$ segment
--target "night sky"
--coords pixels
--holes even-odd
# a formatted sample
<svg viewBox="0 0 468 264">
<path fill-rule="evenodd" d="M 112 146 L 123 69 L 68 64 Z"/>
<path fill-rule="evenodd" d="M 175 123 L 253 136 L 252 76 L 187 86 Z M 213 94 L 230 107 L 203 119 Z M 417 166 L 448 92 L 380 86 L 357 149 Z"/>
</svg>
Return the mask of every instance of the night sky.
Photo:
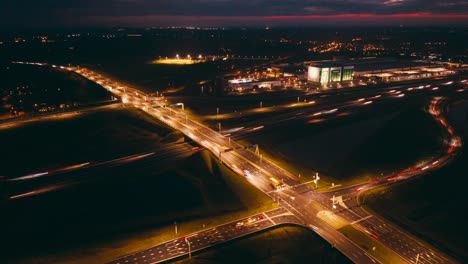
<svg viewBox="0 0 468 264">
<path fill-rule="evenodd" d="M 136 26 L 140 27 L 165 26 L 288 26 L 355 25 L 468 25 L 468 0 L 0 0 L 0 28 L 69 27 L 94 26 Z"/>
</svg>

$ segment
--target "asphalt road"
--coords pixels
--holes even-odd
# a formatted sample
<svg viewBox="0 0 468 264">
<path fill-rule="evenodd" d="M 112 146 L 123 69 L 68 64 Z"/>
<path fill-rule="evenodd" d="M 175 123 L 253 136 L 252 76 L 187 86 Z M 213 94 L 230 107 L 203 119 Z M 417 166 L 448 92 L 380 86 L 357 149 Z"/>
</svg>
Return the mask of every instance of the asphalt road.
<svg viewBox="0 0 468 264">
<path fill-rule="evenodd" d="M 142 153 L 105 161 L 92 161 L 57 169 L 53 171 L 40 172 L 15 178 L 3 179 L 1 181 L 5 191 L 1 193 L 0 199 L 19 199 L 44 193 L 91 181 L 96 181 L 105 177 L 116 177 L 116 175 L 133 175 L 139 171 L 150 169 L 154 171 L 160 170 L 161 164 L 178 160 L 189 156 L 193 154 L 192 145 L 185 143 L 170 143 L 161 146 L 161 147 L 150 152 Z M 108 173 L 111 171 L 116 171 L 113 173 Z"/>
<path fill-rule="evenodd" d="M 189 243 L 191 253 L 216 245 L 242 237 L 263 230 L 282 224 L 301 224 L 300 220 L 296 218 L 293 214 L 283 208 L 280 208 L 254 215 L 225 224 L 213 227 L 168 241 L 136 253 L 131 254 L 110 262 L 108 264 L 139 263 L 149 263 L 162 262 L 183 256 L 189 254 Z"/>
<path fill-rule="evenodd" d="M 334 212 L 334 205 L 331 201 L 332 196 L 337 194 L 325 193 L 318 193 L 306 185 L 300 183 L 295 176 L 230 139 L 207 127 L 191 119 L 183 110 L 168 106 L 163 100 L 149 101 L 147 96 L 137 91 L 127 89 L 108 79 L 104 79 L 100 76 L 82 69 L 72 69 L 86 77 L 95 80 L 117 96 L 122 96 L 124 102 L 140 108 L 174 128 L 180 131 L 193 140 L 219 157 L 220 160 L 259 189 L 278 201 L 286 209 L 297 217 L 299 221 L 313 230 L 333 245 L 354 262 L 359 263 L 368 263 L 385 262 L 385 259 L 376 259 L 367 252 L 319 217 L 320 213 L 324 212 L 334 217 L 338 214 L 349 223 L 354 225 L 374 239 L 379 239 L 378 234 L 385 236 L 392 232 L 396 237 L 388 237 L 384 240 L 379 241 L 401 257 L 403 261 L 411 263 L 432 263 L 436 262 L 445 263 L 450 263 L 455 261 L 419 241 L 376 217 L 369 217 L 369 213 L 363 215 L 361 210 L 353 210 L 359 206 L 350 207 L 340 212 Z M 190 246 L 196 249 L 206 247 L 211 239 L 201 236 L 197 233 L 196 237 L 200 237 Z M 270 184 L 269 177 L 273 177 L 283 182 L 288 187 L 272 192 L 273 188 Z M 184 247 L 188 247 L 188 241 L 185 246 L 176 241 L 170 251 L 177 255 L 183 254 Z M 406 95 L 401 91 L 393 89 L 387 92 L 396 99 L 401 99 Z M 150 254 L 161 254 L 160 259 L 166 259 L 171 252 L 159 250 Z M 335 114 L 338 110 L 332 109 L 322 111 L 317 115 Z M 419 173 L 437 168 L 437 166 L 426 166 L 420 169 Z M 244 232 L 230 231 L 235 236 Z M 148 251 L 140 257 L 146 259 Z M 317 202 L 322 205 L 318 208 L 314 206 Z M 431 89 L 437 90 L 440 88 L 430 86 Z M 136 263 L 139 258 L 134 258 L 132 262 Z M 186 237 L 190 243 L 193 237 Z M 402 90 L 408 87 L 397 87 Z M 358 103 L 365 103 L 367 99 Z M 228 230 L 222 230 L 227 234 Z M 436 121 L 439 116 L 435 116 Z"/>
</svg>

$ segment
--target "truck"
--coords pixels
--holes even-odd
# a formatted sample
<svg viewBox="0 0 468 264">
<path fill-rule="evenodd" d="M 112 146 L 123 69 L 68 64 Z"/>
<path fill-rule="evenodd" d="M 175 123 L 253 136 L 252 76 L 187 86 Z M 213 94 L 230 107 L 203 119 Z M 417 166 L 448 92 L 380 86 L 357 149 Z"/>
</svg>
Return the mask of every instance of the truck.
<svg viewBox="0 0 468 264">
<path fill-rule="evenodd" d="M 277 189 L 283 186 L 283 183 L 277 179 L 273 177 L 271 177 L 269 178 L 270 184 L 274 187 L 272 188 Z"/>
</svg>

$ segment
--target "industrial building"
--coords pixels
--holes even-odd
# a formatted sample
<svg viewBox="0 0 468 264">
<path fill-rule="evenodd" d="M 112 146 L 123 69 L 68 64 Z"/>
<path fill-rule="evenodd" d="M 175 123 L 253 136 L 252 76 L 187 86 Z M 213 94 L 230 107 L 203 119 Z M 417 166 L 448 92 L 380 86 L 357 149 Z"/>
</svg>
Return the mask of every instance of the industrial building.
<svg viewBox="0 0 468 264">
<path fill-rule="evenodd" d="M 261 88 L 264 89 L 270 89 L 281 86 L 281 81 L 277 79 L 272 78 L 270 79 L 258 79 L 248 78 L 245 78 L 241 79 L 237 79 L 229 80 L 228 83 L 228 90 L 233 91 L 240 92 L 257 89 Z"/>
<path fill-rule="evenodd" d="M 354 65 L 348 65 L 333 63 L 317 63 L 308 67 L 307 76 L 307 82 L 317 83 L 323 85 L 327 85 L 331 83 L 335 83 L 348 82 L 353 80 Z"/>
<path fill-rule="evenodd" d="M 395 82 L 400 81 L 450 75 L 456 73 L 454 70 L 446 68 L 423 61 L 400 60 L 392 58 L 363 58 L 359 59 L 344 59 L 328 61 L 316 61 L 304 62 L 308 68 L 306 81 L 324 86 L 329 86 L 338 83 L 350 82 L 354 80 L 367 81 Z"/>
</svg>

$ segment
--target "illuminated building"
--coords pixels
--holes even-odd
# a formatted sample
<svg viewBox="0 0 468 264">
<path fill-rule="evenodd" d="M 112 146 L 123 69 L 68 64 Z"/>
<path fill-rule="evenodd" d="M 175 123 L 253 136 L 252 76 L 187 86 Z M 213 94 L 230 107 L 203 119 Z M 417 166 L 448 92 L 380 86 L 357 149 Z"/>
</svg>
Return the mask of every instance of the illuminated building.
<svg viewBox="0 0 468 264">
<path fill-rule="evenodd" d="M 327 85 L 331 83 L 349 82 L 353 80 L 354 69 L 354 65 L 348 65 L 329 63 L 321 63 L 313 65 L 308 67 L 307 78 L 307 82 L 318 83 L 322 85 Z"/>
<path fill-rule="evenodd" d="M 245 78 L 241 79 L 237 79 L 229 80 L 228 83 L 228 89 L 232 91 L 236 91 L 240 92 L 248 90 L 263 89 L 272 89 L 272 88 L 281 86 L 281 81 L 277 79 L 272 78 L 270 79 L 260 79 Z"/>
<path fill-rule="evenodd" d="M 376 82 L 395 82 L 451 75 L 456 73 L 455 71 L 439 65 L 433 65 L 429 62 L 422 61 L 402 60 L 391 58 L 378 58 L 369 57 L 365 58 L 343 59 L 338 59 L 323 61 L 308 61 L 303 64 L 309 65 L 306 76 L 309 83 L 318 84 L 325 87 L 333 87 L 337 84 L 355 80 L 371 81 Z"/>
</svg>

